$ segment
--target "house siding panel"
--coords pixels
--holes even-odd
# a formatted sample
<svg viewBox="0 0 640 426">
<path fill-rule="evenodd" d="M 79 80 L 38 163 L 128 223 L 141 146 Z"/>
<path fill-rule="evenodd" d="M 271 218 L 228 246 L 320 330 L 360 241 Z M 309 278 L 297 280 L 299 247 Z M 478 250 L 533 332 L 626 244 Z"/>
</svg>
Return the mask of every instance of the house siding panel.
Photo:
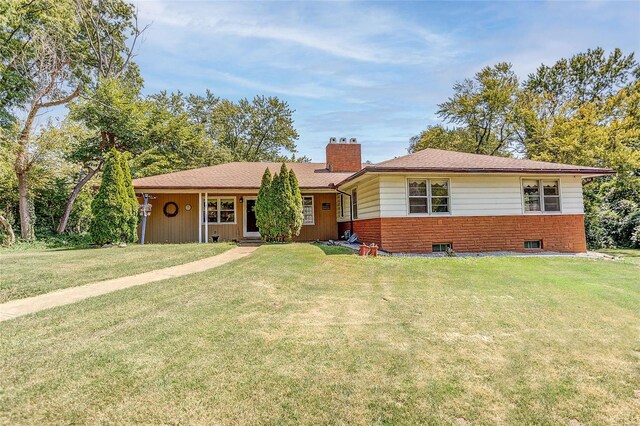
<svg viewBox="0 0 640 426">
<path fill-rule="evenodd" d="M 463 176 L 422 175 L 382 175 L 378 177 L 380 198 L 380 217 L 413 217 L 408 214 L 406 186 L 408 178 L 416 177 L 429 178 L 448 178 L 450 182 L 451 216 L 500 216 L 523 215 L 521 184 L 520 176 L 469 175 Z M 553 177 L 541 177 L 535 176 L 534 179 L 560 179 L 560 185 L 563 214 L 584 214 L 582 192 L 582 178 L 573 176 Z"/>
</svg>

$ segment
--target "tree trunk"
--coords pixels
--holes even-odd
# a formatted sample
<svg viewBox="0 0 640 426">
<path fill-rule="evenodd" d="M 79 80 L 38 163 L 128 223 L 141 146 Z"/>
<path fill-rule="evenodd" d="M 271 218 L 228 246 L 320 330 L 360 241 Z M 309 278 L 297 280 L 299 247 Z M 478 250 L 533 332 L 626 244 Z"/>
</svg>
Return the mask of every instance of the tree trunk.
<svg viewBox="0 0 640 426">
<path fill-rule="evenodd" d="M 18 187 L 19 193 L 19 206 L 21 230 L 21 238 L 26 241 L 28 241 L 32 239 L 31 221 L 29 204 L 28 193 L 28 184 L 26 172 L 22 171 L 23 172 L 17 172 Z"/>
<path fill-rule="evenodd" d="M 8 245 L 13 245 L 15 242 L 15 235 L 11 225 L 9 223 L 4 216 L 0 215 L 0 224 L 5 230 L 9 237 Z"/>
<path fill-rule="evenodd" d="M 61 234 L 65 231 L 69 217 L 71 213 L 72 208 L 75 201 L 80 192 L 87 182 L 101 169 L 102 163 L 101 163 L 94 169 L 90 169 L 88 173 L 76 184 L 65 207 L 65 209 L 57 228 L 57 233 Z"/>
</svg>

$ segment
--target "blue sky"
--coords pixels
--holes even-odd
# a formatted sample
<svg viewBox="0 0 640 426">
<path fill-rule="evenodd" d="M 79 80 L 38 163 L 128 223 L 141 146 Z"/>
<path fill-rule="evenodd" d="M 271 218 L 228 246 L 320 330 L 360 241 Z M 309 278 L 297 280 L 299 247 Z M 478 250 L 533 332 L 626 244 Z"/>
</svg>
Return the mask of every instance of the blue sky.
<svg viewBox="0 0 640 426">
<path fill-rule="evenodd" d="M 608 50 L 619 46 L 626 54 L 640 49 L 640 2 L 379 2 L 243 2 L 138 0 L 140 23 L 150 23 L 136 57 L 145 79 L 145 93 L 153 93 L 161 90 L 203 93 L 208 87 L 218 96 L 235 100 L 256 95 L 275 95 L 290 102 L 299 136 L 299 153 L 309 156 L 315 161 L 324 161 L 324 148 L 329 137 L 357 137 L 363 145 L 363 160 L 378 161 L 405 154 L 409 139 L 430 124 L 438 124 L 437 105 L 448 97 L 455 81 L 470 77 L 482 67 L 502 61 L 509 61 L 522 79 L 541 63 L 552 64 L 556 60 L 599 45 Z"/>
</svg>

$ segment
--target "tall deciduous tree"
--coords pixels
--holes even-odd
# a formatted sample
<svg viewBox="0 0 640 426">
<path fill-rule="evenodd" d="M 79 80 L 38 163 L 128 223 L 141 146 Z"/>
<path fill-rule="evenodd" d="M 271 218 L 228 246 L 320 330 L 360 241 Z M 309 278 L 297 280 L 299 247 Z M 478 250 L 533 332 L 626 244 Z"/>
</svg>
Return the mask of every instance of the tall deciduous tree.
<svg viewBox="0 0 640 426">
<path fill-rule="evenodd" d="M 75 119 L 85 122 L 87 127 L 99 133 L 99 138 L 86 138 L 87 146 L 80 147 L 73 156 L 77 162 L 85 168 L 69 197 L 57 229 L 58 233 L 63 233 L 76 198 L 84 186 L 101 169 L 104 154 L 114 146 L 118 149 L 133 150 L 133 139 L 136 143 L 140 139 L 132 137 L 140 124 L 141 112 L 139 94 L 142 83 L 138 68 L 132 61 L 137 41 L 146 28 L 139 28 L 135 7 L 125 0 L 74 0 L 75 14 L 79 28 L 78 39 L 82 50 L 85 54 L 85 62 L 92 72 L 86 95 L 76 107 Z"/>
<path fill-rule="evenodd" d="M 439 105 L 438 115 L 448 122 L 467 129 L 473 136 L 474 153 L 494 155 L 503 155 L 518 149 L 522 139 L 520 124 L 520 110 L 519 103 L 520 93 L 518 80 L 509 63 L 500 63 L 492 67 L 486 67 L 476 74 L 473 79 L 466 79 L 454 85 L 454 95 L 445 102 Z"/>
<path fill-rule="evenodd" d="M 213 109 L 213 121 L 211 126 L 210 135 L 215 142 L 227 147 L 238 161 L 275 161 L 284 160 L 283 151 L 296 152 L 295 142 L 298 138 L 298 134 L 294 128 L 292 115 L 294 111 L 289 108 L 288 103 L 275 97 L 256 96 L 253 100 L 242 99 L 236 103 L 226 100 L 220 101 Z"/>
<path fill-rule="evenodd" d="M 77 25 L 70 3 L 63 0 L 59 2 L 46 1 L 40 2 L 0 2 L 2 28 L 0 35 L 0 123 L 4 129 L 2 136 L 14 156 L 14 168 L 18 182 L 21 237 L 27 241 L 33 237 L 29 183 L 28 177 L 33 164 L 28 147 L 33 138 L 33 130 L 37 116 L 46 109 L 66 104 L 79 95 L 84 68 L 84 63 L 76 41 Z"/>
</svg>

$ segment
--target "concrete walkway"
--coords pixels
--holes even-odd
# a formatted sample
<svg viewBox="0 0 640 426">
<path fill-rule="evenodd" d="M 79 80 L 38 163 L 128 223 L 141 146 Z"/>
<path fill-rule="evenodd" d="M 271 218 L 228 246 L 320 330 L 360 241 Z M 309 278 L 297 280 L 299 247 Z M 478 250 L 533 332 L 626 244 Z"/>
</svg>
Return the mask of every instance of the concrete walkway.
<svg viewBox="0 0 640 426">
<path fill-rule="evenodd" d="M 53 292 L 27 298 L 15 300 L 0 304 L 0 321 L 12 319 L 16 317 L 33 313 L 46 309 L 73 303 L 88 298 L 135 286 L 205 271 L 244 257 L 254 252 L 258 248 L 254 246 L 244 246 L 234 248 L 218 255 L 187 263 L 135 275 L 117 278 L 59 290 Z"/>
</svg>

